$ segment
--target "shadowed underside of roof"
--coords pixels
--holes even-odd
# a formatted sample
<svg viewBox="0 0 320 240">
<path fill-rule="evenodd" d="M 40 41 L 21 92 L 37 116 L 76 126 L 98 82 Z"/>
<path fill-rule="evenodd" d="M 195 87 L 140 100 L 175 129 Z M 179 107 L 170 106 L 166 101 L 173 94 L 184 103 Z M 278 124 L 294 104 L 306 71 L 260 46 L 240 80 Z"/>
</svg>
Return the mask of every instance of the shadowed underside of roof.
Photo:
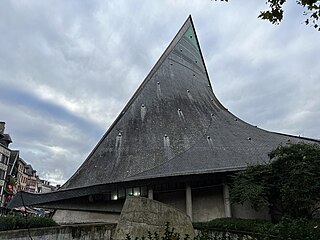
<svg viewBox="0 0 320 240">
<path fill-rule="evenodd" d="M 245 123 L 226 110 L 216 98 L 212 89 L 191 17 L 189 17 L 164 53 L 121 113 L 82 165 L 63 187 L 63 189 L 75 188 L 140 179 L 235 170 L 243 168 L 250 164 L 266 161 L 271 150 L 281 144 L 302 141 L 298 137 L 282 135 L 265 131 Z"/>
</svg>

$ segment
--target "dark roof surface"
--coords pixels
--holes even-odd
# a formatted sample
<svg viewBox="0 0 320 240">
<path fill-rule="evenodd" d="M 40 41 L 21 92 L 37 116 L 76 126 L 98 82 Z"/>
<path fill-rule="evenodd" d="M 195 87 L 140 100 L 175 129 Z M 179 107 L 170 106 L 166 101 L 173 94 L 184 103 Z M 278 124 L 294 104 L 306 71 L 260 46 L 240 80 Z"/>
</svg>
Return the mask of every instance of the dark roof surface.
<svg viewBox="0 0 320 240">
<path fill-rule="evenodd" d="M 239 119 L 225 109 L 215 96 L 212 89 L 191 17 L 189 17 L 169 46 L 115 121 L 82 165 L 63 187 L 63 189 L 80 187 L 131 180 L 189 174 L 237 170 L 245 167 L 249 164 L 266 161 L 271 150 L 281 144 L 302 141 L 301 138 L 273 133 L 254 127 Z"/>
<path fill-rule="evenodd" d="M 102 191 L 103 186 L 107 187 L 113 185 L 159 178 L 207 174 L 240 170 L 251 164 L 261 163 L 268 160 L 268 153 L 280 144 L 293 143 L 301 141 L 315 143 L 320 141 L 265 131 L 251 125 L 239 119 L 231 113 L 218 101 L 213 92 L 199 44 L 191 18 L 189 17 L 151 71 L 120 114 L 81 166 L 75 173 L 62 187 L 58 192 L 37 195 L 25 194 L 26 201 L 33 204 L 53 201 L 91 194 L 95 191 Z M 16 196 L 11 206 L 17 206 L 19 200 Z"/>
</svg>

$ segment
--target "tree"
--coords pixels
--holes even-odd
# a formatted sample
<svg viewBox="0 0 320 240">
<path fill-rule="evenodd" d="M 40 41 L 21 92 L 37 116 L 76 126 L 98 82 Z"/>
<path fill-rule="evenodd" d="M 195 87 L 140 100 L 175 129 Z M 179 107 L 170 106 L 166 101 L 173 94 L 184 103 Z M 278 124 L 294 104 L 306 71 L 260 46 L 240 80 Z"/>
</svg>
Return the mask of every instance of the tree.
<svg viewBox="0 0 320 240">
<path fill-rule="evenodd" d="M 304 10 L 303 14 L 307 16 L 307 18 L 305 21 L 306 25 L 311 25 L 316 29 L 320 31 L 320 26 L 318 23 L 320 16 L 320 1 L 318 0 L 296 0 L 296 3 L 301 6 L 302 6 Z M 287 0 L 267 0 L 266 2 L 269 6 L 269 10 L 263 11 L 261 11 L 259 16 L 257 17 L 269 21 L 273 24 L 278 24 L 282 21 L 284 12 L 283 10 L 283 6 L 286 1 Z"/>
<path fill-rule="evenodd" d="M 267 163 L 248 167 L 245 171 L 237 173 L 234 177 L 231 189 L 231 201 L 234 203 L 240 203 L 249 202 L 254 209 L 258 210 L 266 206 L 270 208 L 270 212 L 275 222 L 284 216 L 296 218 L 312 218 L 319 212 L 320 194 L 320 145 L 314 144 L 299 143 L 297 144 L 291 144 L 284 146 L 280 146 L 273 150 L 269 155 L 270 159 Z"/>
<path fill-rule="evenodd" d="M 320 31 L 320 26 L 319 22 L 320 16 L 320 0 L 296 0 L 296 3 L 301 6 L 304 10 L 303 14 L 307 16 L 305 23 L 306 25 L 310 25 L 314 27 L 316 29 Z M 267 20 L 273 24 L 278 24 L 282 21 L 284 12 L 283 7 L 283 6 L 286 1 L 287 0 L 266 0 L 266 4 L 269 5 L 269 9 L 264 11 L 260 11 L 258 18 L 260 18 L 264 20 Z M 228 0 L 222 0 L 220 1 L 228 2 Z"/>
</svg>

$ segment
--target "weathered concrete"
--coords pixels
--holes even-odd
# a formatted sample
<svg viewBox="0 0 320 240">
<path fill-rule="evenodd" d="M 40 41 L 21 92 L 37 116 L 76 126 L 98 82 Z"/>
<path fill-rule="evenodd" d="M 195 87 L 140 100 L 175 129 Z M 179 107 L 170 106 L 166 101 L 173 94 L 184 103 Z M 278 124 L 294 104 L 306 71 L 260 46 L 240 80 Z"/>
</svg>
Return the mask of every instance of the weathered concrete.
<svg viewBox="0 0 320 240">
<path fill-rule="evenodd" d="M 182 237 L 187 233 L 192 239 L 195 235 L 194 230 L 191 222 L 189 217 L 183 212 L 170 206 L 164 204 L 157 201 L 141 197 L 129 197 L 126 201 L 123 208 L 113 239 L 116 240 L 122 240 L 126 238 L 126 234 L 129 233 L 132 238 L 146 236 L 148 235 L 148 232 L 162 234 L 164 231 L 165 224 L 168 222 L 170 223 L 170 227 L 174 227 L 177 233 L 180 233 Z"/>
<path fill-rule="evenodd" d="M 116 225 L 114 224 L 100 224 L 94 223 L 96 224 L 75 225 L 65 226 L 61 226 L 42 228 L 38 228 L 30 229 L 30 235 L 33 240 L 53 240 L 51 239 L 60 240 L 67 240 L 71 239 L 78 240 L 89 240 L 93 239 L 96 240 L 110 240 L 114 232 Z M 27 229 L 22 229 L 20 230 L 4 231 L 0 231 L 0 240 L 30 240 L 29 234 Z"/>
<path fill-rule="evenodd" d="M 153 190 L 154 189 L 150 188 L 148 190 L 148 198 L 152 200 L 153 200 L 154 196 L 153 198 Z"/>
<path fill-rule="evenodd" d="M 229 217 L 233 216 L 231 214 L 231 206 L 230 199 L 229 186 L 225 183 L 223 183 L 223 191 L 224 205 L 225 213 L 225 217 Z"/>
<path fill-rule="evenodd" d="M 120 215 L 120 213 L 95 212 L 86 211 L 64 210 L 57 210 L 53 216 L 53 220 L 59 224 L 68 224 L 95 223 L 99 222 L 100 223 L 117 223 Z"/>
<path fill-rule="evenodd" d="M 192 222 L 192 192 L 190 184 L 187 184 L 186 187 L 186 213 L 190 218 Z"/>
<path fill-rule="evenodd" d="M 193 222 L 204 222 L 212 220 L 212 219 L 225 217 L 223 197 L 222 191 L 222 187 L 220 186 L 214 186 L 216 187 L 212 187 L 197 189 L 193 189 L 192 191 L 193 209 Z"/>
<path fill-rule="evenodd" d="M 169 205 L 172 207 L 176 208 L 185 213 L 186 213 L 186 205 L 185 190 L 183 189 L 180 190 L 167 192 L 159 192 L 161 193 L 155 192 L 154 195 L 154 200 L 158 201 L 165 204 Z"/>
</svg>

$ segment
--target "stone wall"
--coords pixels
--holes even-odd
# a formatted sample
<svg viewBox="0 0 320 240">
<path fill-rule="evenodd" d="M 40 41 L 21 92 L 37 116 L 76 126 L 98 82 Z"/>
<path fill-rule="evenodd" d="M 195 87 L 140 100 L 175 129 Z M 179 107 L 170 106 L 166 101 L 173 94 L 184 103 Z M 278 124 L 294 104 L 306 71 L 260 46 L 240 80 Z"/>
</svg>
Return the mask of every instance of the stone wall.
<svg viewBox="0 0 320 240">
<path fill-rule="evenodd" d="M 114 240 L 120 240 L 125 239 L 127 234 L 130 234 L 131 238 L 140 237 L 144 236 L 147 237 L 149 232 L 153 233 L 156 232 L 161 235 L 164 231 L 166 223 L 169 222 L 170 224 L 170 228 L 175 228 L 177 233 L 180 233 L 184 237 L 187 233 L 192 240 L 195 235 L 194 230 L 190 219 L 185 213 L 177 209 L 157 201 L 141 197 L 128 197 L 125 203 L 121 213 L 117 227 L 115 231 Z"/>
<path fill-rule="evenodd" d="M 68 239 L 79 240 L 91 239 L 100 240 L 110 240 L 114 232 L 116 225 L 114 224 L 100 224 L 97 223 L 93 224 L 89 224 L 66 226 L 62 226 L 42 228 L 35 228 L 28 231 L 27 229 L 6 231 L 0 231 L 0 240 L 30 240 L 29 233 L 33 240 L 53 240 L 51 239 L 60 240 L 70 240 Z"/>
</svg>

